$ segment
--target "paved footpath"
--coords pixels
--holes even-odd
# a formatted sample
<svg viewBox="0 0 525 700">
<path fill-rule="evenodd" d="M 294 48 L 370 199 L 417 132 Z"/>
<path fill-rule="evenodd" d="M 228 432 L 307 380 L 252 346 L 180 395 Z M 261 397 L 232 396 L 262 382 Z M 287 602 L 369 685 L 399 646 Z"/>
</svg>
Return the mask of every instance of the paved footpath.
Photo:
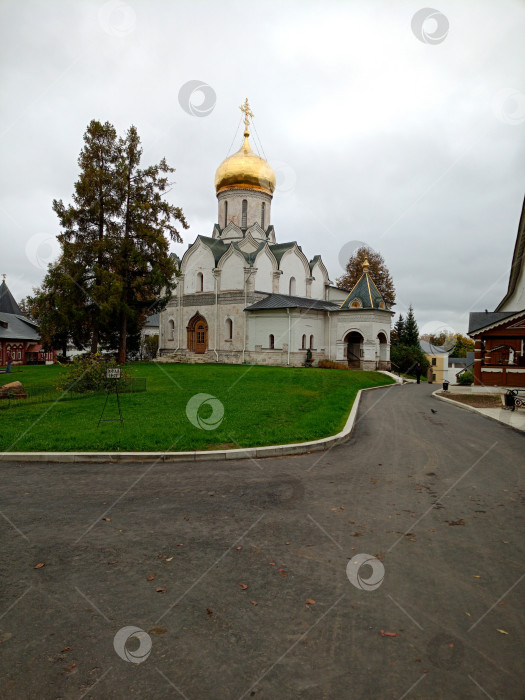
<svg viewBox="0 0 525 700">
<path fill-rule="evenodd" d="M 525 436 L 507 427 L 431 398 L 432 386 L 405 385 L 364 393 L 352 440 L 328 452 L 276 459 L 192 464 L 4 464 L 0 465 L 0 697 L 45 699 L 184 698 L 191 700 L 244 698 L 325 700 L 343 698 L 522 699 L 525 640 L 524 490 Z M 146 631 L 125 641 L 134 632 L 126 626 Z"/>
</svg>

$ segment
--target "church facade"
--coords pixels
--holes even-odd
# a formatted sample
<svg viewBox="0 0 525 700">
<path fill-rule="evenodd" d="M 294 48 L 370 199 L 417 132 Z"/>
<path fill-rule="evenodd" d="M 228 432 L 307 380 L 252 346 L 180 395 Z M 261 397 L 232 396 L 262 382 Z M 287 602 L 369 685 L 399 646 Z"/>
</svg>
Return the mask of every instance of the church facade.
<svg viewBox="0 0 525 700">
<path fill-rule="evenodd" d="M 352 367 L 364 369 L 390 369 L 390 312 L 370 276 L 367 262 L 363 267 L 363 274 L 352 291 L 334 288 L 320 254 L 308 259 L 297 241 L 279 242 L 272 222 L 272 203 L 276 180 L 271 165 L 252 151 L 249 140 L 249 117 L 252 116 L 247 101 L 241 108 L 245 115 L 244 141 L 239 151 L 223 161 L 215 173 L 215 185 L 218 207 L 218 220 L 210 236 L 198 235 L 181 259 L 176 258 L 179 270 L 176 289 L 165 310 L 160 314 L 159 333 L 159 360 L 170 362 L 218 362 L 302 366 L 310 352 L 314 364 L 322 359 L 347 363 Z"/>
</svg>

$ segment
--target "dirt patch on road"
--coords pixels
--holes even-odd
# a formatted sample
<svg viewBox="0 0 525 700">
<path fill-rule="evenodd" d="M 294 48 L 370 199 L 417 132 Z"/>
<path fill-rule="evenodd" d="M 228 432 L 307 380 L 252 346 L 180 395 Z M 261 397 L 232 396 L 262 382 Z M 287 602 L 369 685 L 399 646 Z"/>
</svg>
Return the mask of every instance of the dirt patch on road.
<svg viewBox="0 0 525 700">
<path fill-rule="evenodd" d="M 448 392 L 439 392 L 438 396 L 443 396 L 454 401 L 478 408 L 502 408 L 503 406 L 501 396 L 500 394 L 451 394 Z"/>
</svg>

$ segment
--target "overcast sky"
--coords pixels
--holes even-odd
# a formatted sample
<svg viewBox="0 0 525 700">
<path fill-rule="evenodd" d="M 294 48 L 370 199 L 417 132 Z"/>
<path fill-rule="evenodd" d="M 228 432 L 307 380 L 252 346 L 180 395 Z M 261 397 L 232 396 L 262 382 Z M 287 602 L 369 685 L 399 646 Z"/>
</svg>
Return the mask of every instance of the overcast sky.
<svg viewBox="0 0 525 700">
<path fill-rule="evenodd" d="M 273 2 L 135 0 L 111 2 L 0 0 L 1 101 L 0 270 L 17 300 L 41 283 L 47 263 L 58 256 L 58 222 L 51 208 L 53 198 L 70 201 L 84 132 L 91 118 L 112 122 L 121 134 L 134 123 L 142 139 L 144 166 L 165 158 L 177 170 L 170 200 L 182 207 L 190 226 L 181 245 L 171 246 L 179 255 L 199 234 L 210 235 L 218 216 L 213 177 L 218 164 L 241 145 L 239 106 L 248 96 L 262 146 L 278 177 L 271 213 L 278 242 L 297 240 L 309 259 L 320 253 L 334 282 L 342 272 L 341 262 L 361 240 L 383 254 L 397 287 L 397 310 L 403 313 L 412 302 L 421 331 L 443 325 L 465 333 L 469 310 L 494 309 L 506 291 L 512 254 L 525 191 L 525 2 L 521 0 L 439 0 L 432 11 L 419 1 Z M 190 80 L 210 87 L 187 96 Z"/>
</svg>

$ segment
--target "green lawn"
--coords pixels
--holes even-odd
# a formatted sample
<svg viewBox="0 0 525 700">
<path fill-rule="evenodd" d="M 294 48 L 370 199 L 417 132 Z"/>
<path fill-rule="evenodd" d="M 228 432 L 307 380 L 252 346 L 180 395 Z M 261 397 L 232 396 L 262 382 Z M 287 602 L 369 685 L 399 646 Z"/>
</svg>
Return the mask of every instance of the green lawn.
<svg viewBox="0 0 525 700">
<path fill-rule="evenodd" d="M 120 396 L 124 423 L 114 422 L 97 425 L 105 399 L 105 394 L 76 399 L 23 405 L 0 410 L 0 451 L 179 451 L 244 447 L 307 441 L 338 433 L 345 423 L 358 389 L 394 383 L 388 376 L 373 372 L 252 366 L 134 363 L 127 366 L 133 377 L 147 377 L 147 392 Z M 224 408 L 224 419 L 214 430 L 196 428 L 187 418 L 186 407 L 190 398 L 199 393 L 209 394 L 219 399 Z M 0 375 L 0 384 L 19 379 L 27 387 L 48 385 L 53 390 L 63 369 L 56 365 L 27 367 L 8 375 Z M 108 405 L 111 417 L 117 417 L 116 398 L 112 396 Z M 202 406 L 197 416 L 205 421 L 211 412 L 210 406 Z"/>
</svg>

